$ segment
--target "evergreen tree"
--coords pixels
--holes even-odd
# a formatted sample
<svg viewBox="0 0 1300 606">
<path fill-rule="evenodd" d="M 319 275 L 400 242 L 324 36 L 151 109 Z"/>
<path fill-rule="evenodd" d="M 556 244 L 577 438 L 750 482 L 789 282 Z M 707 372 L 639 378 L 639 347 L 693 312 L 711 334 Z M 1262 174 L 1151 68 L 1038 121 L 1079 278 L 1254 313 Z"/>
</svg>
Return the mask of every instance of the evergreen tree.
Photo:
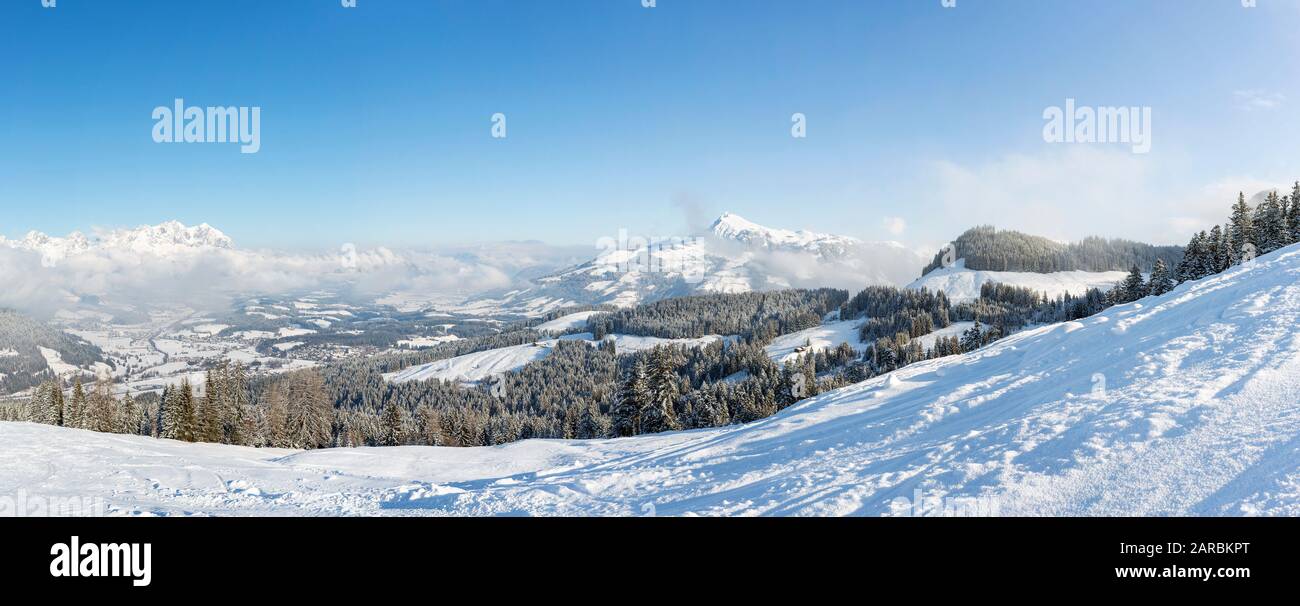
<svg viewBox="0 0 1300 606">
<path fill-rule="evenodd" d="M 777 395 L 777 407 L 782 409 L 807 396 L 805 377 L 800 369 L 796 365 L 795 360 L 788 360 L 782 365 L 781 374 L 781 382 L 779 391 Z"/>
<path fill-rule="evenodd" d="M 983 343 L 983 333 L 980 321 L 976 318 L 972 326 L 962 333 L 961 346 L 963 352 L 969 352 L 980 348 Z"/>
<path fill-rule="evenodd" d="M 112 393 L 112 383 L 107 375 L 101 375 L 97 379 L 87 399 L 87 403 L 83 413 L 85 428 L 101 432 L 112 432 L 117 430 L 119 416 L 117 409 L 117 403 Z"/>
<path fill-rule="evenodd" d="M 1221 272 L 1230 267 L 1231 263 L 1230 245 L 1225 238 L 1224 230 L 1219 225 L 1215 225 L 1211 230 L 1205 243 L 1208 249 L 1203 260 L 1200 264 L 1201 269 L 1199 278 Z"/>
<path fill-rule="evenodd" d="M 221 412 L 223 404 L 222 399 L 223 378 L 218 366 L 218 370 L 210 369 L 205 373 L 204 395 L 198 404 L 196 414 L 196 433 L 198 441 L 217 443 L 222 441 L 224 425 Z"/>
<path fill-rule="evenodd" d="M 416 413 L 417 424 L 419 429 L 421 442 L 426 445 L 433 446 L 438 446 L 444 444 L 441 437 L 440 424 L 438 414 L 434 407 L 428 404 L 422 404 L 417 408 Z M 356 445 L 357 441 L 349 438 L 348 445 Z"/>
<path fill-rule="evenodd" d="M 64 403 L 62 389 L 57 380 L 50 379 L 37 386 L 32 404 L 33 410 L 33 420 L 39 422 L 51 425 L 60 426 L 64 424 Z"/>
<path fill-rule="evenodd" d="M 581 416 L 578 424 L 577 437 L 583 439 L 589 439 L 602 437 L 608 433 L 608 429 L 602 421 L 602 418 L 595 404 L 590 404 L 583 408 Z"/>
<path fill-rule="evenodd" d="M 147 424 L 142 408 L 129 391 L 123 397 L 119 406 L 119 418 L 117 424 L 117 432 L 132 435 L 147 435 Z"/>
<path fill-rule="evenodd" d="M 1238 263 L 1241 259 L 1248 244 L 1259 248 L 1256 240 L 1251 209 L 1244 197 L 1244 193 L 1240 193 L 1237 203 L 1233 205 L 1228 232 L 1232 264 Z"/>
<path fill-rule="evenodd" d="M 317 448 L 329 446 L 332 437 L 331 433 L 333 416 L 332 408 L 325 394 L 323 379 L 317 371 L 302 371 L 293 374 L 288 382 L 285 425 L 285 437 L 289 448 Z"/>
<path fill-rule="evenodd" d="M 1291 203 L 1287 215 L 1287 223 L 1290 234 L 1289 239 L 1289 243 L 1295 243 L 1300 242 L 1300 182 L 1296 182 L 1295 186 L 1291 195 Z"/>
<path fill-rule="evenodd" d="M 1277 249 L 1285 245 L 1287 236 L 1286 221 L 1277 191 L 1270 191 L 1256 210 L 1253 221 L 1256 234 L 1258 253 L 1263 254 Z"/>
<path fill-rule="evenodd" d="M 1159 296 L 1168 292 L 1175 287 L 1174 280 L 1170 271 L 1162 259 L 1158 259 L 1155 264 L 1149 281 L 1147 293 L 1152 296 Z"/>
<path fill-rule="evenodd" d="M 81 379 L 77 378 L 74 383 L 72 395 L 66 408 L 65 425 L 74 428 L 85 428 L 85 421 L 84 417 L 87 406 L 87 397 Z"/>
<path fill-rule="evenodd" d="M 800 370 L 804 378 L 803 382 L 804 386 L 804 398 L 811 397 L 818 395 L 819 391 L 817 383 L 816 370 L 816 357 L 807 356 L 803 361 Z M 920 346 L 919 339 L 912 342 L 914 348 L 919 350 Z M 919 354 L 916 359 L 920 359 Z M 922 334 L 928 334 L 929 331 Z"/>
<path fill-rule="evenodd" d="M 1131 269 L 1129 274 L 1120 285 L 1121 294 L 1123 302 L 1130 302 L 1135 301 L 1146 295 L 1149 289 L 1145 283 L 1142 273 L 1135 264 Z"/>
<path fill-rule="evenodd" d="M 274 447 L 285 448 L 292 447 L 288 434 L 288 390 L 284 381 L 277 381 L 268 386 L 264 398 L 265 402 L 264 419 L 264 426 L 259 433 L 264 436 L 265 442 Z"/>
<path fill-rule="evenodd" d="M 654 348 L 651 358 L 648 381 L 649 400 L 641 414 L 641 432 L 646 433 L 654 433 L 679 429 L 680 425 L 676 417 L 674 406 L 678 396 L 677 377 L 673 366 L 672 351 L 670 347 L 663 346 Z"/>
<path fill-rule="evenodd" d="M 1179 263 L 1175 272 L 1179 283 L 1195 280 L 1199 278 L 1198 273 L 1199 267 L 1207 253 L 1204 238 L 1198 233 L 1193 235 L 1185 249 L 1183 258 Z"/>
<path fill-rule="evenodd" d="M 196 405 L 192 385 L 187 377 L 182 379 L 181 383 L 172 390 L 172 401 L 169 406 L 173 408 L 174 438 L 182 441 L 195 442 L 198 438 L 198 425 Z"/>
<path fill-rule="evenodd" d="M 250 434 L 256 431 L 250 412 L 249 384 L 247 374 L 242 363 L 237 362 L 224 368 L 222 393 L 224 397 L 222 401 L 221 411 L 225 441 L 230 444 L 247 445 L 251 440 Z"/>
<path fill-rule="evenodd" d="M 382 441 L 382 445 L 387 446 L 397 446 L 403 444 L 403 431 L 405 412 L 402 407 L 395 402 L 390 402 L 385 405 L 382 417 L 383 434 Z"/>
<path fill-rule="evenodd" d="M 618 395 L 618 401 L 613 412 L 613 431 L 615 436 L 631 436 L 641 434 L 641 410 L 649 404 L 649 399 L 646 376 L 647 372 L 644 360 L 639 356 L 633 365 L 626 374 Z"/>
<path fill-rule="evenodd" d="M 169 439 L 176 439 L 177 420 L 175 415 L 173 390 L 170 385 L 165 385 L 160 397 L 155 424 L 158 438 Z"/>
</svg>

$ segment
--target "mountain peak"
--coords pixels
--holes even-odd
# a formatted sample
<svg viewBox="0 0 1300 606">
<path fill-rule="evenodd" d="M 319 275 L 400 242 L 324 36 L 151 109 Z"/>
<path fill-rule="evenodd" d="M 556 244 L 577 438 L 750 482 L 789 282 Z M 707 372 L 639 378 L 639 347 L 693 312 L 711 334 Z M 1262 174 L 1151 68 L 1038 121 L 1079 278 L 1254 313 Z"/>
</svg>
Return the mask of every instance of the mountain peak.
<svg viewBox="0 0 1300 606">
<path fill-rule="evenodd" d="M 710 230 L 714 233 L 720 236 L 725 237 L 735 234 L 748 232 L 755 233 L 767 233 L 775 230 L 752 222 L 737 214 L 729 212 L 724 212 L 710 225 Z"/>
<path fill-rule="evenodd" d="M 800 230 L 796 231 L 766 227 L 748 220 L 734 213 L 724 211 L 711 226 L 711 232 L 719 238 L 738 241 L 751 245 L 756 245 L 768 248 L 819 248 L 827 244 L 843 246 L 859 242 L 855 238 Z"/>
<path fill-rule="evenodd" d="M 117 230 L 105 234 L 102 241 L 105 245 L 137 249 L 150 249 L 160 247 L 178 247 L 195 248 L 200 247 L 233 248 L 233 241 L 221 231 L 204 222 L 190 228 L 177 220 L 170 220 L 156 225 L 145 225 L 133 229 Z"/>
</svg>

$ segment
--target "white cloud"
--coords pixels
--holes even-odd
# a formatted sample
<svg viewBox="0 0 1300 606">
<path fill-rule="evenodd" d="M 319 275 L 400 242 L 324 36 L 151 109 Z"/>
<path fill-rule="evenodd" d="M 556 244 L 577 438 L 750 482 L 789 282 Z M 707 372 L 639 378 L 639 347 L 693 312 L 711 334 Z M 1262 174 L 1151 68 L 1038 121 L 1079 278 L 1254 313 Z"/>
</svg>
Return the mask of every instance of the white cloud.
<svg viewBox="0 0 1300 606">
<path fill-rule="evenodd" d="M 1057 239 L 1071 240 L 1098 234 L 1115 235 L 1118 228 L 1133 221 L 1135 214 L 1143 214 L 1142 205 L 1150 203 L 1145 191 L 1148 157 L 1117 150 L 1083 145 L 1054 146 L 1041 155 L 1008 155 L 979 166 L 965 166 L 950 162 L 941 162 L 937 164 L 938 191 L 943 217 L 961 230 L 978 224 L 991 224 Z"/>
<path fill-rule="evenodd" d="M 1263 190 L 1278 188 L 1290 189 L 1290 185 L 1280 181 L 1243 176 L 1225 177 L 1206 184 L 1171 189 L 1157 185 L 1157 158 L 1132 154 L 1120 150 L 1079 145 L 1057 146 L 1040 155 L 1008 155 L 980 165 L 970 166 L 941 161 L 936 169 L 941 220 L 956 233 L 975 225 L 990 224 L 1006 229 L 1014 229 L 1063 241 L 1073 241 L 1089 236 L 1120 237 L 1158 244 L 1184 244 L 1192 233 L 1224 221 L 1239 191 L 1251 196 Z"/>
<path fill-rule="evenodd" d="M 1238 103 L 1238 107 L 1246 111 L 1261 110 L 1273 110 L 1279 108 L 1285 100 L 1285 96 L 1277 92 L 1272 92 L 1262 89 L 1235 90 L 1233 94 Z"/>
<path fill-rule="evenodd" d="M 345 262 L 343 251 L 313 254 L 247 250 L 204 246 L 184 246 L 146 250 L 100 245 L 70 249 L 60 246 L 53 252 L 23 243 L 0 241 L 0 306 L 46 315 L 91 299 L 116 304 L 183 304 L 201 308 L 221 308 L 235 296 L 283 293 L 323 287 L 362 296 L 376 296 L 394 292 L 468 296 L 482 291 L 518 286 L 521 274 L 551 269 L 571 260 L 569 252 L 536 243 L 505 243 L 442 251 L 402 251 L 379 248 L 359 250 Z"/>
</svg>

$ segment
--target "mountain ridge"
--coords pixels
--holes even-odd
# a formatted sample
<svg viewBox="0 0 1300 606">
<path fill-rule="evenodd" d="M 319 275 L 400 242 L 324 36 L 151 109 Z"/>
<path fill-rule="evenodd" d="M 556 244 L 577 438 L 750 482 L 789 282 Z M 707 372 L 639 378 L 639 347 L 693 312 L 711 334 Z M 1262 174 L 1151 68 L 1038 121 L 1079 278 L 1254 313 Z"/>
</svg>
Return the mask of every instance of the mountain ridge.
<svg viewBox="0 0 1300 606">
<path fill-rule="evenodd" d="M 737 293 L 788 288 L 834 287 L 856 290 L 871 284 L 905 285 L 924 263 L 924 257 L 896 242 L 869 242 L 848 236 L 762 226 L 732 212 L 724 212 L 710 224 L 705 234 L 656 241 L 626 237 L 601 239 L 600 250 L 592 259 L 534 280 L 534 287 L 498 295 L 497 303 L 506 307 L 523 308 L 543 313 L 569 305 L 609 304 L 623 307 L 697 293 Z M 491 294 L 476 299 L 492 299 Z"/>
<path fill-rule="evenodd" d="M 36 230 L 30 231 L 21 239 L 13 240 L 0 236 L 0 246 L 38 252 L 45 256 L 60 258 L 100 250 L 117 250 L 156 254 L 173 254 L 180 251 L 206 248 L 234 249 L 233 239 L 205 222 L 191 227 L 173 219 L 158 224 L 108 230 L 90 237 L 79 231 L 73 231 L 63 237 L 49 235 Z"/>
</svg>

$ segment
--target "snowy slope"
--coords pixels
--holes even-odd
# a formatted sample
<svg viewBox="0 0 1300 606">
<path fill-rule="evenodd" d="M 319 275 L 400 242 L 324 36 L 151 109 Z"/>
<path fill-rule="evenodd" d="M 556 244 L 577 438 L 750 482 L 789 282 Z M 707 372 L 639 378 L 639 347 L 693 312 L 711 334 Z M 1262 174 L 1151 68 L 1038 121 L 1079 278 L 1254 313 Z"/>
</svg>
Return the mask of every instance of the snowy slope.
<svg viewBox="0 0 1300 606">
<path fill-rule="evenodd" d="M 1292 246 L 1220 275 L 1180 286 L 1170 294 L 1116 307 L 1089 319 L 1027 330 L 973 353 L 921 363 L 805 401 L 770 418 L 747 425 L 615 440 L 523 442 L 503 447 L 459 450 L 428 448 L 330 450 L 288 455 L 219 446 L 195 446 L 13 423 L 0 424 L 0 495 L 21 488 L 33 493 L 101 495 L 122 512 L 425 514 L 440 515 L 876 515 L 917 513 L 918 496 L 927 508 L 1011 515 L 1300 515 L 1300 315 L 1300 247 Z"/>
<path fill-rule="evenodd" d="M 863 323 L 862 319 L 844 321 L 830 321 L 820 326 L 776 337 L 765 349 L 765 353 L 778 365 L 803 355 L 837 347 L 843 343 L 847 343 L 856 351 L 860 353 L 866 351 L 870 344 L 860 341 L 858 330 Z M 954 336 L 960 338 L 961 334 L 972 326 L 974 322 L 953 322 L 947 327 L 936 330 L 919 338 L 922 348 L 927 349 L 933 348 L 938 338 Z"/>
<path fill-rule="evenodd" d="M 919 338 L 921 345 L 923 349 L 932 349 L 939 338 L 956 337 L 960 339 L 962 334 L 973 326 L 975 322 L 952 322 L 949 326 L 942 328 L 936 330 Z"/>
<path fill-rule="evenodd" d="M 780 364 L 805 354 L 838 347 L 841 343 L 847 343 L 857 351 L 864 351 L 868 346 L 859 340 L 858 328 L 863 324 L 863 320 L 833 321 L 816 327 L 776 337 L 765 349 L 765 353 L 776 363 Z"/>
<path fill-rule="evenodd" d="M 558 334 L 576 328 L 585 326 L 589 318 L 594 315 L 602 313 L 598 311 L 584 311 L 565 315 L 541 324 L 535 327 L 536 331 L 544 333 L 553 333 Z"/>
<path fill-rule="evenodd" d="M 955 303 L 967 302 L 978 298 L 983 284 L 993 282 L 1032 289 L 1038 292 L 1045 292 L 1053 298 L 1066 293 L 1080 295 L 1092 287 L 1107 291 L 1127 276 L 1127 272 L 1118 271 L 1104 272 L 1069 271 L 1046 273 L 970 270 L 965 268 L 965 259 L 960 259 L 951 267 L 937 269 L 910 283 L 906 288 L 915 289 L 926 288 L 931 291 L 942 291 Z"/>
<path fill-rule="evenodd" d="M 440 380 L 468 383 L 480 381 L 486 378 L 519 369 L 550 354 L 558 341 L 583 341 L 595 347 L 598 343 L 591 333 L 577 333 L 554 339 L 539 341 L 535 344 L 528 344 L 498 348 L 467 354 L 408 368 L 383 375 L 385 380 L 396 383 L 413 381 Z M 605 340 L 614 342 L 616 352 L 623 354 L 636 352 L 664 345 L 702 347 L 725 337 L 713 335 L 697 338 L 672 339 L 619 334 L 606 336 Z"/>
<path fill-rule="evenodd" d="M 404 369 L 399 371 L 383 375 L 385 380 L 395 383 L 438 379 L 447 381 L 476 382 L 491 376 L 515 370 L 549 355 L 554 345 L 553 341 L 499 348 L 454 357 Z"/>
<path fill-rule="evenodd" d="M 616 334 L 607 336 L 605 340 L 614 342 L 616 353 L 624 354 L 647 350 L 663 345 L 670 345 L 680 347 L 703 347 L 720 340 L 734 341 L 736 337 L 725 337 L 718 335 L 708 335 L 697 338 L 678 338 L 674 339 L 633 335 Z M 579 335 L 570 335 L 587 339 L 593 346 L 597 344 L 590 333 L 583 333 Z"/>
</svg>

